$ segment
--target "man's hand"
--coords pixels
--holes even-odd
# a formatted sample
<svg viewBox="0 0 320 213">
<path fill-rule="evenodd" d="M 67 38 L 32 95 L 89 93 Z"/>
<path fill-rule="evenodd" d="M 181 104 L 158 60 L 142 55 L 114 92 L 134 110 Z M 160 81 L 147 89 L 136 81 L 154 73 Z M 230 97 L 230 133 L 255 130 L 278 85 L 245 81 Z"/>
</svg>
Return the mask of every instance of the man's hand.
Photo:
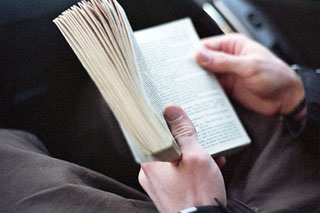
<svg viewBox="0 0 320 213">
<path fill-rule="evenodd" d="M 139 175 L 139 181 L 141 185 L 148 194 L 160 212 L 176 212 L 189 207 L 205 205 L 217 205 L 215 198 L 219 199 L 222 203 L 226 204 L 226 195 L 224 183 L 219 167 L 208 153 L 202 148 L 198 142 L 195 129 L 191 121 L 179 106 L 169 106 L 164 113 L 165 117 L 173 135 L 180 146 L 182 153 L 181 161 L 171 163 L 167 162 L 159 162 L 145 163 L 141 164 L 141 169 Z M 223 160 L 221 157 L 219 161 L 221 165 Z"/>
<path fill-rule="evenodd" d="M 228 94 L 246 107 L 259 113 L 267 115 L 288 114 L 304 99 L 304 91 L 301 79 L 287 64 L 282 61 L 263 46 L 239 34 L 230 34 L 228 35 L 218 36 L 206 39 L 202 42 L 204 47 L 196 53 L 196 61 L 207 70 L 216 74 L 217 77 Z"/>
</svg>

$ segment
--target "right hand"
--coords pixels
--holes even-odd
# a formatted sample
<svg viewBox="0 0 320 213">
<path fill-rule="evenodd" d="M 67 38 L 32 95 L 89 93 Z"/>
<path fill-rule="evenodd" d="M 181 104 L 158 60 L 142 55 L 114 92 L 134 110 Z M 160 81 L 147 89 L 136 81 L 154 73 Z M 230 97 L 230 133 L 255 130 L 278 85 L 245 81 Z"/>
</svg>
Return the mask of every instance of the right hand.
<svg viewBox="0 0 320 213">
<path fill-rule="evenodd" d="M 172 133 L 181 148 L 182 155 L 179 161 L 171 162 L 150 162 L 141 164 L 141 169 L 139 175 L 139 182 L 144 189 L 153 201 L 157 208 L 161 212 L 177 212 L 183 209 L 195 206 L 212 205 L 217 205 L 215 198 L 219 199 L 226 206 L 226 195 L 223 178 L 219 168 L 219 163 L 216 163 L 209 154 L 198 142 L 196 131 L 191 121 L 184 111 L 176 105 L 167 107 L 164 113 L 166 119 Z M 222 162 L 220 158 L 220 165 Z"/>
<path fill-rule="evenodd" d="M 208 71 L 215 73 L 220 82 L 228 94 L 246 107 L 259 113 L 267 115 L 289 114 L 304 98 L 304 90 L 302 82 L 299 76 L 284 62 L 273 54 L 267 49 L 256 42 L 251 40 L 244 36 L 239 34 L 231 34 L 208 38 L 203 40 L 203 48 L 196 53 L 196 61 L 204 68 Z"/>
</svg>

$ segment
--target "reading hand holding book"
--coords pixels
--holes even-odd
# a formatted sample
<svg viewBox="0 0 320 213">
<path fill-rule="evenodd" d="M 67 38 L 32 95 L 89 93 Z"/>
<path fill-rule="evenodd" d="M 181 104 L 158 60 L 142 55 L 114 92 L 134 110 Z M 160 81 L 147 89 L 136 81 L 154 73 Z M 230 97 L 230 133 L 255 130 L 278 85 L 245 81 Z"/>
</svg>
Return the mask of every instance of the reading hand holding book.
<svg viewBox="0 0 320 213">
<path fill-rule="evenodd" d="M 194 126 L 184 111 L 179 106 L 169 106 L 164 113 L 165 117 L 173 135 L 181 148 L 182 153 L 182 157 L 179 162 L 154 162 L 141 164 L 141 169 L 139 175 L 139 182 L 143 188 L 148 194 L 160 212 L 178 212 L 183 209 L 194 206 L 213 205 L 218 205 L 215 200 L 215 197 L 226 206 L 226 193 L 223 178 L 219 168 L 217 164 L 203 147 L 199 144 Z"/>
<path fill-rule="evenodd" d="M 186 112 L 193 122 L 197 130 L 199 142 L 212 156 L 241 147 L 248 144 L 250 140 L 239 120 L 223 90 L 214 76 L 206 72 L 197 65 L 193 58 L 194 53 L 200 44 L 199 39 L 190 19 L 186 18 L 133 33 L 128 20 L 123 10 L 116 0 L 92 0 L 88 2 L 82 2 L 63 13 L 53 21 L 58 27 L 97 86 L 102 95 L 115 115 L 137 162 L 142 162 L 158 160 L 165 161 L 171 161 L 179 159 L 181 154 L 180 149 L 170 132 L 163 117 L 163 111 L 166 106 L 174 104 L 180 105 Z"/>
<path fill-rule="evenodd" d="M 196 55 L 197 62 L 207 70 L 214 73 L 218 76 L 219 81 L 223 86 L 226 92 L 233 98 L 239 102 L 244 106 L 259 113 L 267 115 L 286 115 L 293 111 L 304 99 L 304 88 L 300 76 L 294 71 L 284 62 L 273 54 L 267 49 L 258 43 L 253 41 L 242 35 L 238 34 L 231 34 L 223 36 L 217 36 L 203 40 L 203 47 Z"/>
</svg>

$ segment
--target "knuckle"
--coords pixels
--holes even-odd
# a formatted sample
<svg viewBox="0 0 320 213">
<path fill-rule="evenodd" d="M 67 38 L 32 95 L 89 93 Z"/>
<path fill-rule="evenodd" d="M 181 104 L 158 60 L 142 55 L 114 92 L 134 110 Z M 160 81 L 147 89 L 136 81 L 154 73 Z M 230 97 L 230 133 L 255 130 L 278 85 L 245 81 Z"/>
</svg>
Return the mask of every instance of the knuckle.
<svg viewBox="0 0 320 213">
<path fill-rule="evenodd" d="M 197 167 L 201 167 L 206 166 L 210 159 L 207 155 L 209 154 L 205 151 L 204 152 L 200 151 L 198 152 L 195 152 L 187 155 L 185 160 L 189 165 L 189 166 L 193 168 Z"/>
<path fill-rule="evenodd" d="M 147 192 L 149 191 L 149 186 L 150 182 L 149 184 L 148 180 L 143 172 L 143 171 L 140 170 L 138 177 L 138 181 L 142 188 Z"/>
<path fill-rule="evenodd" d="M 196 154 L 192 153 L 194 154 L 188 154 L 190 155 L 186 156 L 185 160 L 188 164 L 189 165 L 192 167 L 198 167 L 198 166 L 200 163 L 200 156 Z"/>
<path fill-rule="evenodd" d="M 172 129 L 172 134 L 175 138 L 176 139 L 180 138 L 181 137 L 190 137 L 196 135 L 196 131 L 194 127 L 192 125 L 182 124 L 178 124 L 176 128 Z"/>
<path fill-rule="evenodd" d="M 215 61 L 216 66 L 219 66 L 224 65 L 228 63 L 226 56 L 222 55 L 220 55 L 218 59 L 217 57 Z"/>
<path fill-rule="evenodd" d="M 138 180 L 140 184 L 140 185 L 144 185 L 145 183 L 145 177 L 141 170 L 140 171 L 138 176 Z"/>
<path fill-rule="evenodd" d="M 259 69 L 260 59 L 258 59 L 254 58 L 256 59 L 251 59 L 248 61 L 248 65 L 247 70 L 248 75 L 252 75 L 257 73 Z"/>
<path fill-rule="evenodd" d="M 150 163 L 142 163 L 141 166 L 141 170 L 142 168 L 143 172 L 147 174 L 151 172 L 152 167 Z"/>
</svg>

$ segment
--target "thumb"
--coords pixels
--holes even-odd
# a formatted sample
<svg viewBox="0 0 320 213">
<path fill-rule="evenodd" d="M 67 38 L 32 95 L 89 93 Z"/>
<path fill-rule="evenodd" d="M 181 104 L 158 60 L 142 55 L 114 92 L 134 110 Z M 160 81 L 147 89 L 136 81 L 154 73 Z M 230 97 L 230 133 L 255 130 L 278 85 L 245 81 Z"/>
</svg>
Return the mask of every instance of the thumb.
<svg viewBox="0 0 320 213">
<path fill-rule="evenodd" d="M 192 123 L 191 121 L 184 111 L 179 106 L 175 105 L 171 105 L 166 108 L 164 112 L 165 117 L 172 134 L 176 140 L 180 147 L 182 152 L 183 153 L 187 151 L 196 144 L 198 144 L 198 142 L 195 128 Z"/>
<path fill-rule="evenodd" d="M 198 63 L 209 72 L 218 73 L 228 73 L 235 74 L 240 76 L 244 74 L 245 73 L 241 71 L 245 71 L 246 59 L 226 53 L 222 52 L 215 51 L 211 51 L 206 49 L 201 49 L 196 53 L 195 58 L 197 62 Z"/>
</svg>

